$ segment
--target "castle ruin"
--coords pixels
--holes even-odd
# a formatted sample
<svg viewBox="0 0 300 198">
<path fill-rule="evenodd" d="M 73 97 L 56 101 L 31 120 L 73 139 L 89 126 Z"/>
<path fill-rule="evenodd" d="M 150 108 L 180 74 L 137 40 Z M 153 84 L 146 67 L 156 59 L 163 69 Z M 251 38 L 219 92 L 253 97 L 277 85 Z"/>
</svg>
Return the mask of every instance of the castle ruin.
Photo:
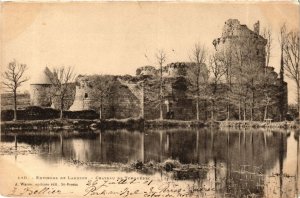
<svg viewBox="0 0 300 198">
<path fill-rule="evenodd" d="M 136 72 L 136 76 L 105 76 L 110 79 L 109 91 L 100 103 L 98 85 L 97 81 L 101 81 L 103 77 L 99 75 L 79 75 L 77 78 L 73 88 L 73 95 L 71 94 L 67 108 L 72 111 L 91 110 L 98 112 L 101 106 L 103 118 L 118 118 L 143 117 L 146 119 L 155 119 L 159 118 L 159 83 L 160 69 L 149 65 L 137 68 Z M 242 25 L 237 19 L 229 19 L 225 23 L 221 37 L 214 40 L 213 43 L 217 53 L 224 53 L 227 49 L 235 50 L 239 50 L 241 57 L 251 57 L 251 64 L 259 65 L 261 72 L 266 74 L 271 80 L 268 85 L 268 90 L 257 89 L 255 105 L 256 116 L 254 120 L 262 120 L 264 108 L 264 97 L 267 93 L 273 101 L 269 107 L 269 116 L 275 120 L 280 120 L 280 105 L 284 105 L 284 115 L 287 110 L 287 84 L 281 85 L 278 76 L 273 67 L 265 66 L 265 46 L 268 41 L 259 34 L 259 22 L 254 24 L 254 29 L 250 30 L 246 25 Z M 192 120 L 196 118 L 196 109 L 195 98 L 191 96 L 190 74 L 196 63 L 185 62 L 169 63 L 162 68 L 163 80 L 163 93 L 164 101 L 163 110 L 164 118 L 169 118 L 181 120 Z M 49 93 L 51 85 L 47 79 L 47 75 L 42 74 L 40 82 L 31 84 L 32 91 L 31 96 L 32 105 L 43 106 L 52 106 L 52 100 Z M 228 82 L 222 82 L 218 87 L 218 92 L 220 100 L 216 101 L 216 119 L 221 120 L 226 119 L 226 105 L 225 99 L 228 92 Z M 209 95 L 205 99 L 201 99 L 200 104 L 200 119 L 205 120 L 209 117 L 210 107 Z M 230 119 L 238 119 L 238 108 L 234 102 L 231 106 L 231 115 Z M 231 65 L 233 68 L 239 66 L 239 60 L 233 57 Z M 204 71 L 208 78 L 208 71 L 206 65 L 203 65 Z M 280 97 L 285 97 L 285 104 L 280 103 Z M 208 85 L 208 90 L 205 94 L 210 94 L 212 88 Z M 280 92 L 279 86 L 284 86 L 284 93 Z M 45 72 L 50 72 L 46 67 Z M 231 82 L 234 84 L 236 79 Z"/>
</svg>

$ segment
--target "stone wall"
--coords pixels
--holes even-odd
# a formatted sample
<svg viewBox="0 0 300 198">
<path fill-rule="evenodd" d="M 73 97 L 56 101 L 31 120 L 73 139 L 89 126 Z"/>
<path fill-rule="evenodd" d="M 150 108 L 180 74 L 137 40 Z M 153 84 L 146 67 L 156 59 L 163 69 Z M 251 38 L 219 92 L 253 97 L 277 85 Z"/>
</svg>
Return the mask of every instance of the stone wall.
<svg viewBox="0 0 300 198">
<path fill-rule="evenodd" d="M 111 80 L 109 87 L 109 92 L 107 92 L 107 95 L 102 97 L 102 118 L 108 119 L 109 118 L 118 118 L 116 119 L 131 118 L 129 117 L 136 118 L 141 115 L 140 100 L 139 96 L 133 90 L 130 83 L 124 83 L 126 82 L 121 80 L 116 76 L 110 76 Z M 80 76 L 76 81 L 76 92 L 75 99 L 70 109 L 72 111 L 76 111 L 87 110 L 92 109 L 99 113 L 101 104 L 100 99 L 99 93 L 96 93 L 97 89 L 95 88 L 94 79 L 97 78 L 101 81 L 101 76 Z"/>
<path fill-rule="evenodd" d="M 155 68 L 156 67 L 150 66 L 142 66 L 144 67 L 140 67 L 136 69 L 136 74 L 137 76 L 141 75 L 150 76 L 157 76 L 158 72 Z"/>
<path fill-rule="evenodd" d="M 136 118 L 141 116 L 141 99 L 136 96 L 129 88 L 129 87 L 123 84 L 122 84 L 118 81 L 116 81 L 113 86 L 112 88 L 111 103 L 110 101 L 111 109 L 111 118 L 115 118 L 119 119 L 126 118 Z"/>
<path fill-rule="evenodd" d="M 63 110 L 69 110 L 75 99 L 75 93 L 76 88 L 75 83 L 68 83 L 67 85 L 67 89 L 63 100 L 64 100 L 63 106 Z M 59 97 L 52 96 L 52 102 L 51 107 L 55 109 L 60 109 L 60 101 Z"/>
<path fill-rule="evenodd" d="M 51 98 L 51 84 L 31 84 L 30 87 L 30 95 L 31 105 L 33 106 L 50 107 L 52 103 Z"/>
<path fill-rule="evenodd" d="M 51 107 L 57 109 L 59 109 L 60 104 L 59 99 L 54 96 L 53 92 L 53 88 L 51 84 L 31 84 L 30 87 L 30 105 L 34 106 L 47 107 Z M 66 95 L 64 101 L 64 110 L 68 110 L 73 103 L 75 95 L 75 84 L 73 83 L 69 83 L 67 89 Z"/>
<path fill-rule="evenodd" d="M 188 75 L 190 69 L 191 70 L 194 66 L 195 68 L 195 63 L 189 62 L 172 62 L 174 63 L 170 63 L 162 67 L 162 75 L 163 77 L 172 78 L 184 76 Z M 146 76 L 159 77 L 160 75 L 160 68 L 156 68 L 152 66 L 143 66 L 145 67 L 141 67 L 137 68 L 136 72 L 136 76 Z"/>
</svg>

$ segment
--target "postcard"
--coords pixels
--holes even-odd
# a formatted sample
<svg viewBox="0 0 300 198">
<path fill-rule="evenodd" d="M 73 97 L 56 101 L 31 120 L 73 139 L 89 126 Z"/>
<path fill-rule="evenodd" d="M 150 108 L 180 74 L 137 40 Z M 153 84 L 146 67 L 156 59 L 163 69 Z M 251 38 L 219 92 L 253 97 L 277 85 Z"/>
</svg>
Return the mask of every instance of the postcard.
<svg viewBox="0 0 300 198">
<path fill-rule="evenodd" d="M 293 1 L 243 1 L 237 2 L 151 1 L 97 2 L 1 2 L 0 14 L 1 118 L 0 155 L 0 195 L 4 197 L 101 197 L 105 198 L 230 197 L 261 197 L 268 198 L 283 197 L 288 198 L 300 197 L 300 154 L 299 150 L 300 120 L 300 11 L 299 2 Z"/>
</svg>

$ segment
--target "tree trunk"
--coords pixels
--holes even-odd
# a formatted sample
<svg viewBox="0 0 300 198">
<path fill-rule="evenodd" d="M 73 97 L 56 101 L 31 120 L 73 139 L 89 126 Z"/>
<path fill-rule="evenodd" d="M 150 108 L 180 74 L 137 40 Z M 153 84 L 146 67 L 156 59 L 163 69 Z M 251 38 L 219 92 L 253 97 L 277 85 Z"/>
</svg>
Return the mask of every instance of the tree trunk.
<svg viewBox="0 0 300 198">
<path fill-rule="evenodd" d="M 162 100 L 160 100 L 160 120 L 163 120 L 163 113 L 162 104 Z"/>
<path fill-rule="evenodd" d="M 141 104 L 141 116 L 144 120 L 144 82 L 142 82 L 142 89 Z"/>
<path fill-rule="evenodd" d="M 102 104 L 99 110 L 99 119 L 102 120 Z"/>
<path fill-rule="evenodd" d="M 244 102 L 244 111 L 243 109 L 244 115 L 243 114 L 244 117 L 244 123 L 246 120 L 246 102 Z"/>
<path fill-rule="evenodd" d="M 60 112 L 60 119 L 64 118 L 63 117 L 63 111 L 61 107 Z"/>
<path fill-rule="evenodd" d="M 13 92 L 14 102 L 14 119 L 12 120 L 16 121 L 17 119 L 17 93 L 16 88 Z"/>
<path fill-rule="evenodd" d="M 231 81 L 229 81 L 229 90 L 227 92 L 227 120 L 231 119 L 230 118 L 230 105 L 231 107 L 230 103 L 231 105 L 230 97 L 230 93 L 229 93 L 231 90 Z"/>
<path fill-rule="evenodd" d="M 207 99 L 205 99 L 205 120 L 209 119 L 208 118 L 207 105 Z"/>
<path fill-rule="evenodd" d="M 254 91 L 252 91 L 252 95 L 251 108 L 251 113 L 250 111 L 251 115 L 251 121 L 253 121 L 254 111 Z"/>
<path fill-rule="evenodd" d="M 63 101 L 65 100 L 61 99 L 60 110 L 60 119 L 64 118 L 63 117 Z"/>
<path fill-rule="evenodd" d="M 163 106 L 162 108 L 163 104 L 163 95 L 162 97 L 163 92 L 162 88 L 163 84 L 162 79 L 162 63 L 160 66 L 160 120 L 163 120 Z"/>
<path fill-rule="evenodd" d="M 100 100 L 100 104 L 99 113 L 99 118 L 101 121 L 102 117 L 102 106 L 103 100 L 101 96 Z"/>
<path fill-rule="evenodd" d="M 239 100 L 239 105 L 238 103 L 239 110 L 238 108 L 239 116 L 239 120 L 241 120 L 241 100 Z"/>
<path fill-rule="evenodd" d="M 230 103 L 228 98 L 227 111 L 227 120 L 231 119 L 230 118 Z"/>
<path fill-rule="evenodd" d="M 214 107 L 215 103 L 214 105 L 214 100 L 212 100 L 212 105 L 211 116 L 211 120 L 215 119 L 214 118 Z"/>
<path fill-rule="evenodd" d="M 199 98 L 197 95 L 196 106 L 196 118 L 198 122 L 199 120 Z"/>
<path fill-rule="evenodd" d="M 297 87 L 297 101 L 298 113 L 298 117 L 300 120 L 300 85 L 298 82 Z"/>
<path fill-rule="evenodd" d="M 268 113 L 268 104 L 266 104 L 265 109 L 264 116 L 264 120 L 266 120 L 268 116 L 267 117 Z"/>
</svg>

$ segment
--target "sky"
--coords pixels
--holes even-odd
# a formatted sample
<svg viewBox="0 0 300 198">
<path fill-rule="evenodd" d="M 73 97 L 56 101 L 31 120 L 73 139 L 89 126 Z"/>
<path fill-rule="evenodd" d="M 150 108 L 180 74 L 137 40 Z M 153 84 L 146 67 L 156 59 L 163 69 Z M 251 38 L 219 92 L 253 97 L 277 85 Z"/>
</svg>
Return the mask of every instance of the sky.
<svg viewBox="0 0 300 198">
<path fill-rule="evenodd" d="M 221 36 L 225 20 L 232 18 L 237 19 L 251 29 L 256 21 L 260 20 L 261 30 L 265 27 L 273 29 L 273 41 L 270 64 L 278 73 L 280 56 L 278 37 L 280 27 L 285 21 L 289 29 L 299 29 L 299 20 L 300 16 L 299 4 L 293 3 L 204 3 L 181 2 L 177 3 L 171 2 L 142 2 L 64 3 L 7 3 L 1 3 L 0 29 L 1 43 L 0 63 L 1 69 L 5 68 L 11 60 L 16 60 L 29 66 L 26 74 L 31 79 L 22 87 L 29 90 L 29 84 L 36 82 L 40 74 L 46 66 L 50 68 L 62 66 L 70 66 L 74 67 L 76 74 L 126 74 L 135 75 L 135 68 L 146 65 L 157 65 L 155 61 L 155 53 L 160 49 L 164 49 L 167 55 L 167 63 L 179 61 L 189 61 L 189 55 L 195 43 L 203 43 L 209 50 L 213 50 L 212 40 Z M 288 80 L 289 103 L 295 103 L 296 88 L 293 81 Z"/>
</svg>

